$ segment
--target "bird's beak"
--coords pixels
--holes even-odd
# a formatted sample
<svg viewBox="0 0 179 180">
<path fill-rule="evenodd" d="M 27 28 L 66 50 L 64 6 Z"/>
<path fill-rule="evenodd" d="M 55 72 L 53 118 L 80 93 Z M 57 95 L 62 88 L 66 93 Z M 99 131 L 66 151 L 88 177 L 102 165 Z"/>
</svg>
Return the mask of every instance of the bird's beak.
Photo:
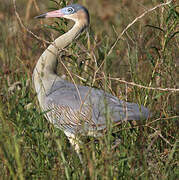
<svg viewBox="0 0 179 180">
<path fill-rule="evenodd" d="M 34 17 L 35 18 L 43 18 L 56 17 L 63 17 L 64 15 L 61 10 L 57 10 L 49 12 L 48 12 L 44 14 L 42 14 L 38 16 Z"/>
</svg>

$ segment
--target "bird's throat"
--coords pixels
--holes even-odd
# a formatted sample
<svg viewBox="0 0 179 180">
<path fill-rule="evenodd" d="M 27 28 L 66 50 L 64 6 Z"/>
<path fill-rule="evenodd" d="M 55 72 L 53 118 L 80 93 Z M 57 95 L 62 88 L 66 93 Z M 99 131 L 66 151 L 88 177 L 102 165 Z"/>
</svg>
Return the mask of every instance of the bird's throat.
<svg viewBox="0 0 179 180">
<path fill-rule="evenodd" d="M 69 31 L 56 39 L 53 44 L 50 44 L 40 57 L 34 69 L 33 74 L 33 80 L 36 92 L 37 92 L 39 100 L 40 102 L 40 96 L 46 96 L 50 91 L 52 87 L 55 82 L 54 81 L 60 80 L 60 77 L 56 75 L 57 65 L 57 60 L 58 52 L 70 44 L 79 34 L 83 28 L 83 25 L 81 25 L 77 22 Z"/>
</svg>

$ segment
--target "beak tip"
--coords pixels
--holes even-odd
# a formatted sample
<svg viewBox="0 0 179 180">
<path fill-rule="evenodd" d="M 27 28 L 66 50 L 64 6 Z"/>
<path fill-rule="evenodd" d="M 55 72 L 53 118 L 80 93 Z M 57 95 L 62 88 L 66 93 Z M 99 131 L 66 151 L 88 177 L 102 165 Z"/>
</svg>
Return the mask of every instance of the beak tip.
<svg viewBox="0 0 179 180">
<path fill-rule="evenodd" d="M 42 18 L 46 18 L 46 14 L 42 14 L 34 17 L 35 19 Z"/>
<path fill-rule="evenodd" d="M 56 10 L 54 11 L 48 12 L 34 17 L 35 19 L 40 18 L 47 18 L 54 17 L 52 18 L 57 17 L 63 17 L 64 16 L 63 12 L 62 14 L 60 10 Z"/>
</svg>

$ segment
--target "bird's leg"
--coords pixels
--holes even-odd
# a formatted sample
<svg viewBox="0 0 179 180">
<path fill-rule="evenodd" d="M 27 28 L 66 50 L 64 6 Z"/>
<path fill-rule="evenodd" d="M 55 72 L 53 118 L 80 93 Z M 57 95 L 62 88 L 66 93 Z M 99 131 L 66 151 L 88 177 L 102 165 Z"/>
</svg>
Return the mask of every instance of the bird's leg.
<svg viewBox="0 0 179 180">
<path fill-rule="evenodd" d="M 75 151 L 76 151 L 81 163 L 82 163 L 82 156 L 80 152 L 80 144 L 81 140 L 80 142 L 79 137 L 78 139 L 75 135 L 68 132 L 65 132 L 65 133 L 69 140 L 72 146 L 74 147 Z"/>
<path fill-rule="evenodd" d="M 80 152 L 80 145 L 79 147 L 80 142 L 79 139 L 71 137 L 68 137 L 69 140 L 72 145 L 77 153 L 77 154 L 79 158 L 81 163 L 82 163 L 82 156 Z"/>
</svg>

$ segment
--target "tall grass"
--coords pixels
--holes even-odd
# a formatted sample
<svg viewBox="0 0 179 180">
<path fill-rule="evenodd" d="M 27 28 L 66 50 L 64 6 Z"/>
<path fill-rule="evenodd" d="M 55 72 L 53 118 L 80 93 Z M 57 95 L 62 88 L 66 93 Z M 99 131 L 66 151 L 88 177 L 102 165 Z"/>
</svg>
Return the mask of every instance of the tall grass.
<svg viewBox="0 0 179 180">
<path fill-rule="evenodd" d="M 179 121 L 178 111 L 179 107 L 178 94 L 174 91 L 163 91 L 146 89 L 132 86 L 112 80 L 108 77 L 116 77 L 148 87 L 177 88 L 178 84 L 179 40 L 178 36 L 179 16 L 178 5 L 175 0 L 169 5 L 157 9 L 151 12 L 131 26 L 122 38 L 117 43 L 110 55 L 107 55 L 120 32 L 134 19 L 144 11 L 163 1 L 154 1 L 150 2 L 133 0 L 119 2 L 114 0 L 108 1 L 95 1 L 87 0 L 82 2 L 87 6 L 91 15 L 91 26 L 87 33 L 83 33 L 81 37 L 62 52 L 59 58 L 59 75 L 71 81 L 70 71 L 75 83 L 100 88 L 117 96 L 121 99 L 142 104 L 150 108 L 153 114 L 152 118 L 138 122 L 129 123 L 127 122 L 113 128 L 109 125 L 109 131 L 99 138 L 81 137 L 83 142 L 81 146 L 83 157 L 82 165 L 63 132 L 57 129 L 44 118 L 44 112 L 40 111 L 31 80 L 32 71 L 39 56 L 48 45 L 38 40 L 21 27 L 16 17 L 12 3 L 8 1 L 4 2 L 0 8 L 0 26 L 1 30 L 0 43 L 0 156 L 0 173 L 2 179 L 179 179 L 178 131 Z M 26 27 L 43 39 L 50 41 L 55 37 L 67 31 L 70 23 L 64 20 L 51 20 L 37 21 L 32 17 L 42 12 L 47 11 L 47 7 L 59 8 L 66 5 L 68 1 L 47 2 L 41 1 L 28 1 L 20 0 L 16 2 L 17 11 Z M 122 142 L 116 146 L 112 143 L 116 140 L 112 133 L 120 136 Z M 80 3 L 82 1 L 74 1 Z"/>
</svg>

